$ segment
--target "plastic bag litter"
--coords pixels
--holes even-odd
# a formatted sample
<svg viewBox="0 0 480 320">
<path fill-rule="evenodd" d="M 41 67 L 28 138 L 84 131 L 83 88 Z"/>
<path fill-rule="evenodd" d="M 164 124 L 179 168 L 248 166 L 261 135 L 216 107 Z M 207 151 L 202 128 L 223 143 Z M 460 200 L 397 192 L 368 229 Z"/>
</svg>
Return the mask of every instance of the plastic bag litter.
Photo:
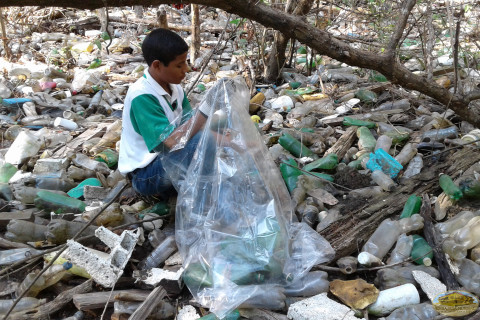
<svg viewBox="0 0 480 320">
<path fill-rule="evenodd" d="M 172 152 L 162 155 L 162 162 L 178 192 L 176 212 L 176 240 L 186 269 L 182 278 L 197 301 L 221 318 L 244 302 L 267 295 L 282 296 L 282 287 L 306 275 L 313 265 L 327 262 L 333 258 L 334 251 L 328 242 L 306 224 L 293 222 L 293 210 L 290 196 L 280 174 L 248 113 L 250 91 L 241 77 L 220 79 L 208 92 L 200 104 L 209 104 L 213 106 L 201 135 L 197 148 L 188 169 L 183 162 L 171 157 Z M 186 139 L 170 150 L 176 150 L 185 147 Z M 273 294 L 270 290 L 280 290 Z"/>
</svg>

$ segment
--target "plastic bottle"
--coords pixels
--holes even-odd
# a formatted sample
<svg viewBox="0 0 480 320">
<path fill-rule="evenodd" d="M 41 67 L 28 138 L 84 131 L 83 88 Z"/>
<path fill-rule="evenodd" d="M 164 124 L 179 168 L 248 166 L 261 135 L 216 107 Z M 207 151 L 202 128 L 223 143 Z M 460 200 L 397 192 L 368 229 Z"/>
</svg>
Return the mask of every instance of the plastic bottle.
<svg viewBox="0 0 480 320">
<path fill-rule="evenodd" d="M 97 111 L 98 106 L 99 106 L 102 99 L 103 90 L 99 90 L 92 98 L 89 104 L 87 109 L 85 111 L 85 117 L 87 117 L 93 114 Z"/>
<path fill-rule="evenodd" d="M 115 146 L 116 142 L 120 140 L 120 138 L 122 127 L 122 122 L 121 120 L 117 120 L 112 124 L 108 127 L 106 132 L 101 139 L 89 152 L 90 155 L 95 155 L 100 152 L 108 148 L 115 148 Z"/>
<path fill-rule="evenodd" d="M 349 117 L 345 116 L 343 120 L 343 125 L 348 126 L 364 126 L 368 128 L 374 128 L 376 124 L 375 123 L 375 122 L 361 120 L 352 118 L 353 117 Z"/>
<path fill-rule="evenodd" d="M 297 170 L 297 165 L 296 161 L 292 158 L 289 158 L 285 163 L 282 162 L 279 167 L 283 178 L 290 193 L 292 193 L 295 188 L 296 188 L 297 184 L 298 177 L 304 173 L 298 169 Z"/>
<path fill-rule="evenodd" d="M 400 216 L 400 219 L 405 218 L 412 216 L 412 215 L 420 212 L 420 210 L 422 203 L 422 198 L 415 195 L 411 195 L 407 200 Z"/>
<path fill-rule="evenodd" d="M 459 183 L 459 187 L 462 192 L 463 196 L 467 198 L 478 199 L 480 196 L 480 181 L 474 177 L 473 176 L 469 176 L 467 177 L 463 177 Z"/>
<path fill-rule="evenodd" d="M 427 131 L 422 134 L 422 142 L 438 141 L 442 141 L 446 138 L 457 138 L 458 136 L 458 129 L 455 125 L 450 127 L 441 129 L 436 129 Z"/>
<path fill-rule="evenodd" d="M 408 236 L 404 233 L 405 234 L 401 234 L 396 243 L 395 247 L 392 251 L 388 260 L 387 261 L 388 264 L 394 264 L 399 263 L 406 260 L 406 259 L 410 257 L 412 249 L 413 243 L 413 238 L 412 236 Z"/>
<path fill-rule="evenodd" d="M 376 141 L 369 129 L 366 127 L 359 127 L 356 132 L 357 136 L 359 139 L 358 143 L 359 149 L 360 151 L 365 150 L 371 153 L 374 149 L 376 144 Z"/>
<path fill-rule="evenodd" d="M 458 229 L 451 234 L 450 238 L 446 239 L 443 244 L 443 250 L 453 258 L 456 259 L 460 259 L 466 257 L 467 250 L 474 247 L 480 243 L 480 217 L 477 216 L 472 218 L 468 221 L 466 225 Z"/>
<path fill-rule="evenodd" d="M 193 290 L 193 288 L 201 290 L 206 287 L 212 287 L 213 281 L 209 267 L 202 263 L 190 263 L 185 269 L 184 273 L 182 275 L 183 280 L 186 285 Z"/>
<path fill-rule="evenodd" d="M 113 168 L 114 167 L 118 164 L 119 154 L 115 150 L 109 149 L 104 149 L 104 150 L 98 153 L 97 154 L 94 159 L 98 161 L 106 163 L 109 168 Z"/>
<path fill-rule="evenodd" d="M 37 193 L 34 203 L 37 208 L 55 212 L 56 214 L 63 213 L 81 213 L 85 210 L 86 206 L 84 202 L 77 199 L 65 196 L 48 191 L 42 190 Z"/>
<path fill-rule="evenodd" d="M 386 268 L 378 271 L 377 276 L 374 281 L 375 285 L 381 290 L 398 286 L 407 283 L 418 284 L 413 277 L 412 271 L 417 270 L 425 272 L 434 277 L 438 279 L 440 276 L 440 274 L 436 268 L 432 267 L 428 267 L 424 265 L 418 265 L 409 263 L 405 263 L 406 266 L 398 266 L 390 268 Z"/>
<path fill-rule="evenodd" d="M 379 186 L 373 186 L 371 187 L 367 187 L 363 188 L 355 189 L 349 192 L 349 194 L 353 197 L 359 197 L 370 198 L 374 197 L 383 193 L 383 189 Z"/>
<path fill-rule="evenodd" d="M 414 176 L 420 173 L 423 167 L 423 156 L 422 154 L 418 154 L 412 159 L 411 159 L 405 171 L 404 170 L 403 178 L 409 178 Z"/>
<path fill-rule="evenodd" d="M 358 261 L 356 257 L 351 256 L 347 256 L 341 258 L 336 261 L 337 266 L 339 267 L 341 272 L 345 274 L 350 274 L 354 273 L 357 269 L 357 267 Z"/>
<path fill-rule="evenodd" d="M 313 271 L 310 272 L 300 279 L 285 287 L 285 291 L 284 292 L 286 296 L 300 296 L 307 297 L 311 296 L 316 295 L 323 292 L 328 292 L 329 288 L 328 274 L 323 271 Z"/>
<path fill-rule="evenodd" d="M 354 147 L 350 147 L 345 154 L 341 162 L 344 163 L 348 164 L 352 159 L 352 156 L 358 152 L 358 148 Z"/>
<path fill-rule="evenodd" d="M 83 311 L 79 310 L 80 311 L 77 311 L 74 315 L 63 319 L 64 320 L 83 320 L 85 316 Z"/>
<path fill-rule="evenodd" d="M 41 291 L 50 286 L 51 286 L 60 281 L 67 271 L 72 265 L 68 262 L 61 265 L 54 265 L 50 266 L 48 270 L 41 275 L 40 277 L 28 291 L 24 296 L 31 297 L 36 297 Z M 36 271 L 28 274 L 23 281 L 19 286 L 16 291 L 17 296 L 21 295 L 32 283 L 37 276 L 40 271 Z"/>
<path fill-rule="evenodd" d="M 31 187 L 20 185 L 13 185 L 12 187 L 16 200 L 20 201 L 24 204 L 34 204 L 34 201 L 39 191 L 48 191 L 61 195 L 65 196 L 67 195 L 63 191 L 47 190 L 40 189 L 35 187 Z"/>
<path fill-rule="evenodd" d="M 79 153 L 77 153 L 75 158 L 73 161 L 74 164 L 80 167 L 82 167 L 90 170 L 99 172 L 105 174 L 110 174 L 110 170 L 106 164 L 102 162 L 96 161 L 83 154 Z"/>
<path fill-rule="evenodd" d="M 42 253 L 43 251 L 36 250 L 32 248 L 16 248 L 18 249 L 13 249 L 0 251 L 0 265 L 6 265 L 22 260 L 27 257 L 38 254 Z"/>
<path fill-rule="evenodd" d="M 4 165 L 0 167 L 0 183 L 8 183 L 8 182 L 10 179 L 18 170 L 16 167 L 9 163 L 5 163 Z"/>
<path fill-rule="evenodd" d="M 42 225 L 27 221 L 11 219 L 7 226 L 7 231 L 4 236 L 8 240 L 23 243 L 41 241 L 45 240 L 45 233 L 47 230 L 47 226 Z"/>
<path fill-rule="evenodd" d="M 84 168 L 80 168 L 72 165 L 68 168 L 67 175 L 67 177 L 74 180 L 75 181 L 85 180 L 87 178 L 91 178 L 96 177 L 96 175 L 95 171 Z"/>
<path fill-rule="evenodd" d="M 283 133 L 281 137 L 279 138 L 278 143 L 293 155 L 298 158 L 305 157 L 310 157 L 316 159 L 319 157 L 299 141 L 297 140 L 289 134 L 287 133 Z"/>
<path fill-rule="evenodd" d="M 165 240 L 166 236 L 164 232 L 160 229 L 153 229 L 148 235 L 148 239 L 150 243 L 154 248 L 158 247 L 161 243 L 161 242 Z"/>
<path fill-rule="evenodd" d="M 388 110 L 399 109 L 406 110 L 410 108 L 410 103 L 408 99 L 402 99 L 400 100 L 391 102 L 386 102 L 382 104 L 378 107 L 371 110 L 374 111 Z"/>
<path fill-rule="evenodd" d="M 82 197 L 84 193 L 84 188 L 86 185 L 91 186 L 102 186 L 101 181 L 96 178 L 89 178 L 84 180 L 76 186 L 67 192 L 68 196 L 72 197 L 73 198 L 77 198 L 77 199 Z"/>
<path fill-rule="evenodd" d="M 416 154 L 417 153 L 416 144 L 411 143 L 407 143 L 402 149 L 400 152 L 395 158 L 399 163 L 403 166 L 407 165 L 408 163 Z"/>
<path fill-rule="evenodd" d="M 467 290 L 477 295 L 480 295 L 480 266 L 476 263 L 469 259 L 461 259 L 458 266 L 459 272 L 455 276 L 458 282 Z"/>
<path fill-rule="evenodd" d="M 451 218 L 444 222 L 435 224 L 435 227 L 442 235 L 444 237 L 448 236 L 457 230 L 463 227 L 474 217 L 480 215 L 480 210 L 475 212 L 469 211 L 461 211 Z"/>
<path fill-rule="evenodd" d="M 393 139 L 387 135 L 382 135 L 380 136 L 379 136 L 376 142 L 376 143 L 374 151 L 379 150 L 377 149 L 382 149 L 386 152 L 388 153 L 391 147 Z"/>
<path fill-rule="evenodd" d="M 376 170 L 372 172 L 371 176 L 372 180 L 384 190 L 388 192 L 392 191 L 395 188 L 396 184 L 390 177 L 390 176 L 386 174 L 380 170 Z"/>
<path fill-rule="evenodd" d="M 40 175 L 42 176 L 37 176 L 35 179 L 35 187 L 40 189 L 51 190 L 56 190 L 65 191 L 65 192 L 75 187 L 76 185 L 73 181 L 73 180 L 62 178 L 57 178 L 52 176 L 44 175 Z"/>
<path fill-rule="evenodd" d="M 392 220 L 388 218 L 382 221 L 375 231 L 367 241 L 363 247 L 361 252 L 368 252 L 381 259 L 385 256 L 392 247 L 402 233 L 406 233 L 423 228 L 423 219 L 419 214 L 399 220 L 392 221 Z"/>
<path fill-rule="evenodd" d="M 17 304 L 13 310 L 12 312 L 18 312 L 32 309 L 46 303 L 47 299 L 38 299 L 30 297 L 23 297 Z M 17 299 L 10 299 L 6 300 L 0 300 L 0 313 L 1 315 L 5 315 L 11 307 L 16 300 Z"/>
<path fill-rule="evenodd" d="M 472 261 L 473 261 L 478 264 L 480 264 L 480 244 L 478 245 L 476 245 L 471 251 L 470 257 Z"/>
<path fill-rule="evenodd" d="M 434 308 L 430 302 L 426 302 L 418 304 L 406 306 L 395 310 L 385 319 L 388 320 L 413 320 L 411 319 L 420 320 L 430 320 L 435 318 L 439 314 Z"/>
<path fill-rule="evenodd" d="M 374 92 L 370 90 L 364 89 L 360 89 L 355 92 L 355 97 L 361 100 L 362 102 L 367 103 L 373 103 L 377 101 L 377 94 Z"/>
<path fill-rule="evenodd" d="M 5 161 L 13 165 L 18 165 L 23 163 L 29 158 L 36 155 L 40 149 L 42 143 L 41 139 L 36 136 L 28 131 L 21 131 L 16 138 L 12 144 L 9 148 L 5 155 Z"/>
<path fill-rule="evenodd" d="M 241 316 L 239 311 L 237 309 L 228 313 L 226 316 L 221 319 L 223 320 L 236 320 L 240 319 Z M 219 320 L 219 319 L 214 313 L 210 313 L 210 314 L 204 316 L 198 319 L 201 320 Z"/>
<path fill-rule="evenodd" d="M 442 189 L 446 195 L 447 194 L 449 198 L 456 201 L 462 198 L 463 196 L 462 192 L 458 186 L 457 187 L 451 178 L 451 177 L 445 174 L 441 173 L 439 179 L 439 184 Z"/>
<path fill-rule="evenodd" d="M 422 264 L 428 266 L 432 265 L 433 252 L 432 248 L 424 238 L 418 235 L 413 235 L 413 244 L 411 254 L 411 256 L 414 262 L 418 264 Z"/>
<path fill-rule="evenodd" d="M 169 236 L 157 247 L 142 261 L 138 265 L 139 270 L 148 270 L 156 267 L 161 264 L 172 254 L 177 250 L 177 247 L 174 236 Z"/>
<path fill-rule="evenodd" d="M 363 251 L 365 252 L 360 252 L 357 258 L 359 264 L 365 266 L 369 267 L 372 266 L 378 266 L 383 265 L 383 264 L 382 260 L 370 253 Z"/>
<path fill-rule="evenodd" d="M 336 168 L 338 164 L 338 158 L 336 154 L 332 153 L 331 153 L 311 163 L 307 164 L 304 168 L 304 170 L 309 171 L 316 170 L 314 169 L 319 169 L 330 170 Z"/>
<path fill-rule="evenodd" d="M 412 305 L 420 303 L 420 297 L 418 292 L 416 288 L 413 284 L 409 283 L 400 286 L 385 290 L 380 291 L 379 295 L 377 299 L 373 304 L 368 307 L 368 312 L 373 315 L 378 316 L 384 316 L 390 314 L 394 310 L 404 306 Z"/>
</svg>

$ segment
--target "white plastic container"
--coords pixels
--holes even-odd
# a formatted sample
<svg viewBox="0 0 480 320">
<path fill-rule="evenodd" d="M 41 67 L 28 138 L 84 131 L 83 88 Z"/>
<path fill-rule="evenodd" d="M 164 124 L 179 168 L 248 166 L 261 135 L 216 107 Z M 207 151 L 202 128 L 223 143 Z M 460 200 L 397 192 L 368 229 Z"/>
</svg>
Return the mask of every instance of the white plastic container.
<svg viewBox="0 0 480 320">
<path fill-rule="evenodd" d="M 54 126 L 57 127 L 62 127 L 69 130 L 75 130 L 79 127 L 78 126 L 74 121 L 67 119 L 59 117 L 57 117 L 54 121 Z"/>
<path fill-rule="evenodd" d="M 5 161 L 13 165 L 18 165 L 22 163 L 29 158 L 37 154 L 41 146 L 42 141 L 32 133 L 28 131 L 21 131 L 16 138 L 5 155 Z"/>
<path fill-rule="evenodd" d="M 409 283 L 400 286 L 381 291 L 380 292 L 376 302 L 368 307 L 368 312 L 373 315 L 378 316 L 384 316 L 389 314 L 396 309 L 402 307 L 409 305 L 420 304 L 420 299 L 419 294 L 416 288 L 413 284 Z"/>
<path fill-rule="evenodd" d="M 285 95 L 277 98 L 272 101 L 270 101 L 270 105 L 272 109 L 281 112 L 289 112 L 294 106 L 294 102 L 290 96 Z"/>
</svg>

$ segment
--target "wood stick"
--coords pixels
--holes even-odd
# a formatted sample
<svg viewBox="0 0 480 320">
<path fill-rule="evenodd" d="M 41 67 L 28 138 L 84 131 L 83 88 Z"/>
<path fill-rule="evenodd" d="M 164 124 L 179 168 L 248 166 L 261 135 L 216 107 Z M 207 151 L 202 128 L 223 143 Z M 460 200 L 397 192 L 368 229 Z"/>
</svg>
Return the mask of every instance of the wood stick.
<svg viewBox="0 0 480 320">
<path fill-rule="evenodd" d="M 136 289 L 129 290 L 115 290 L 112 295 L 110 291 L 99 292 L 95 292 L 82 294 L 77 294 L 73 296 L 73 302 L 78 309 L 83 311 L 88 310 L 94 309 L 98 309 L 103 308 L 107 302 L 109 306 L 113 305 L 115 299 L 114 297 L 121 293 L 128 292 L 141 294 L 145 291 Z"/>
<path fill-rule="evenodd" d="M 160 286 L 154 289 L 149 295 L 145 301 L 141 304 L 129 318 L 129 320 L 141 320 L 146 319 L 162 300 L 166 296 L 166 292 L 164 288 Z"/>
<path fill-rule="evenodd" d="M 334 153 L 337 155 L 339 160 L 341 160 L 345 155 L 348 150 L 352 145 L 356 138 L 356 131 L 358 127 L 356 126 L 350 126 L 345 132 L 337 141 L 336 143 L 325 152 L 325 156 L 329 154 Z"/>
<path fill-rule="evenodd" d="M 431 214 L 432 212 L 430 200 L 427 194 L 424 194 L 420 213 L 424 219 L 424 231 L 425 239 L 433 249 L 434 258 L 438 266 L 438 269 L 442 278 L 446 285 L 448 290 L 458 289 L 460 286 L 456 280 L 450 268 L 446 258 L 445 254 L 442 249 L 441 244 L 441 240 L 438 235 L 434 227 Z"/>
</svg>

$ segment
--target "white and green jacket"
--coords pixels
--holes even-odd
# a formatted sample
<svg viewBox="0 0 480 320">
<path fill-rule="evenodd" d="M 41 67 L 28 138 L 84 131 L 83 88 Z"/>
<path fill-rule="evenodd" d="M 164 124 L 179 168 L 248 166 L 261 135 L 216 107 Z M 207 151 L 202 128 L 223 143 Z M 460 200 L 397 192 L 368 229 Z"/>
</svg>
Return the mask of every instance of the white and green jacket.
<svg viewBox="0 0 480 320">
<path fill-rule="evenodd" d="M 124 103 L 121 140 L 120 141 L 119 163 L 118 167 L 120 172 L 125 175 L 130 172 L 136 169 L 145 167 L 155 159 L 158 151 L 163 149 L 163 142 L 179 124 L 183 123 L 191 114 L 192 109 L 183 89 L 180 85 L 170 85 L 172 92 L 171 96 L 153 79 L 147 70 L 144 76 L 139 79 L 129 88 Z"/>
</svg>

